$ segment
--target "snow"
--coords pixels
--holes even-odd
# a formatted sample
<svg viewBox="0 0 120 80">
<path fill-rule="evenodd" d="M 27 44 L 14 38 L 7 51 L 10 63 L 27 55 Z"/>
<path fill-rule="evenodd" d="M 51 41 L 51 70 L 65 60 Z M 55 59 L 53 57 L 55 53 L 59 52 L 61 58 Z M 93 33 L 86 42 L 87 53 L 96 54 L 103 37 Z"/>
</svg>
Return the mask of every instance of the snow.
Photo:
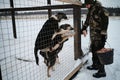
<svg viewBox="0 0 120 80">
<path fill-rule="evenodd" d="M 119 62 L 120 54 L 120 46 L 119 48 L 120 44 L 119 42 L 120 40 L 120 36 L 119 38 L 120 30 L 120 26 L 119 28 L 120 22 L 120 17 L 110 17 L 110 20 L 108 28 L 108 37 L 106 45 L 106 47 L 114 48 L 114 60 L 113 64 L 107 65 L 105 67 L 106 72 L 107 76 L 103 78 L 98 78 L 100 79 L 94 78 L 92 77 L 93 73 L 94 73 L 98 72 L 94 70 L 90 71 L 92 70 L 87 70 L 86 67 L 87 66 L 92 64 L 91 56 L 92 57 L 91 53 L 89 53 L 89 59 L 88 64 L 83 67 L 79 72 L 78 75 L 72 80 L 120 80 L 119 78 L 120 74 L 120 60 Z M 84 41 L 84 39 L 86 39 L 86 38 L 82 36 L 82 38 L 84 42 L 85 44 L 85 42 L 89 42 L 89 40 L 88 38 L 87 41 Z M 89 37 L 88 35 L 87 37 Z"/>
</svg>

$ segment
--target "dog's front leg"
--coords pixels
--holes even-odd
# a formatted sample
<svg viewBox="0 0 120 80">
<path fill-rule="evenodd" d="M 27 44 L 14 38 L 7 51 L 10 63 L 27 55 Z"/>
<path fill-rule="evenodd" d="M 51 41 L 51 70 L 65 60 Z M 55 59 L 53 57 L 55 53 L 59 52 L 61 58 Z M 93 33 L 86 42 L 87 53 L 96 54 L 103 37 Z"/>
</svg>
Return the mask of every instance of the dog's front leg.
<svg viewBox="0 0 120 80">
<path fill-rule="evenodd" d="M 53 47 L 52 48 L 53 51 L 57 49 L 60 45 L 61 44 L 57 44 Z"/>
<path fill-rule="evenodd" d="M 58 43 L 60 44 L 67 40 L 69 38 L 67 37 L 63 37 L 62 41 Z"/>
<path fill-rule="evenodd" d="M 57 34 L 56 32 L 55 32 L 52 37 L 52 41 L 54 39 Z"/>
<path fill-rule="evenodd" d="M 62 30 L 59 32 L 55 32 L 52 37 L 52 41 L 56 36 L 56 35 L 68 33 L 66 32 L 69 32 L 69 30 L 60 29 Z"/>
<path fill-rule="evenodd" d="M 44 57 L 44 63 L 47 64 L 47 61 Z"/>
</svg>

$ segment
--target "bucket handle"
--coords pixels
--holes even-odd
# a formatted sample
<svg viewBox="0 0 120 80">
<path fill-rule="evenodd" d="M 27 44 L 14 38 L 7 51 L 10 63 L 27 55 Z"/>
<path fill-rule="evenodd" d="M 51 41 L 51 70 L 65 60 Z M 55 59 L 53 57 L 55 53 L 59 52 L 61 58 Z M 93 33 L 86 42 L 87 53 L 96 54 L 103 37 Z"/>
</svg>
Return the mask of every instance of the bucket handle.
<svg viewBox="0 0 120 80">
<path fill-rule="evenodd" d="M 111 47 L 111 46 L 106 40 L 106 42 L 109 47 L 110 49 Z"/>
</svg>

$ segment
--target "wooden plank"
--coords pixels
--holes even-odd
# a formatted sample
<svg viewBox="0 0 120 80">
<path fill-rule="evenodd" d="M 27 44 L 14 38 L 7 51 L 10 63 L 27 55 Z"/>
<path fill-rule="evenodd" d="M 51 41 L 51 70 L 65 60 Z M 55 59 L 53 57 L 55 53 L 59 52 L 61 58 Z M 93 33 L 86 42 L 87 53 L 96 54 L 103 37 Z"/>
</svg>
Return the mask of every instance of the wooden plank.
<svg viewBox="0 0 120 80">
<path fill-rule="evenodd" d="M 0 12 L 11 11 L 11 10 L 18 11 L 28 11 L 33 10 L 31 11 L 36 10 L 42 10 L 55 9 L 65 9 L 72 8 L 78 5 L 68 4 L 64 4 L 66 5 L 55 5 L 41 6 L 32 7 L 28 7 L 14 8 L 4 8 L 0 9 Z"/>
<path fill-rule="evenodd" d="M 64 80 L 68 80 L 78 71 L 85 65 L 87 64 L 88 60 L 87 58 L 86 60 L 82 62 L 71 72 L 64 78 Z"/>
<path fill-rule="evenodd" d="M 83 64 L 82 62 L 81 64 L 80 64 L 69 74 L 64 78 L 64 80 L 68 80 L 78 71 L 82 68 Z"/>
<path fill-rule="evenodd" d="M 74 70 L 73 70 L 67 75 L 66 76 L 64 79 L 64 80 L 68 80 L 78 71 L 85 65 L 86 65 L 88 61 L 88 56 L 89 58 L 88 54 L 89 56 L 89 52 L 84 55 L 83 56 L 81 60 L 81 63 L 78 64 Z"/>
<path fill-rule="evenodd" d="M 55 0 L 57 1 L 69 3 L 76 5 L 82 6 L 82 5 L 81 1 L 77 0 Z"/>
</svg>

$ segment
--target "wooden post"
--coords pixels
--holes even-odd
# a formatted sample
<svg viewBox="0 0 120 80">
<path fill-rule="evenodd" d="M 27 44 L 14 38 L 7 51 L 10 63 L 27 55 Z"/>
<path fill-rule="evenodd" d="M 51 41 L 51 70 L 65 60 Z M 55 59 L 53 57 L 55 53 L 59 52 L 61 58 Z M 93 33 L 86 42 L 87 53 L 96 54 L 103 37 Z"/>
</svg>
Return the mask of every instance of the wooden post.
<svg viewBox="0 0 120 80">
<path fill-rule="evenodd" d="M 16 29 L 15 16 L 15 12 L 12 8 L 11 13 L 12 20 L 13 30 L 13 34 L 14 38 L 17 38 Z M 14 5 L 13 0 L 10 0 L 10 7 L 13 8 L 14 8 Z"/>
<path fill-rule="evenodd" d="M 0 66 L 0 80 L 2 80 L 2 75 L 1 68 L 1 64 Z"/>
<path fill-rule="evenodd" d="M 83 53 L 81 49 L 81 9 L 80 11 L 81 7 L 79 6 L 75 6 L 73 9 L 74 23 L 75 36 L 74 39 L 74 59 L 77 60 L 77 59 L 82 57 Z"/>
<path fill-rule="evenodd" d="M 51 9 L 48 9 L 48 17 L 50 18 L 52 14 Z M 50 7 L 51 3 L 51 0 L 47 0 L 47 3 Z"/>
</svg>

